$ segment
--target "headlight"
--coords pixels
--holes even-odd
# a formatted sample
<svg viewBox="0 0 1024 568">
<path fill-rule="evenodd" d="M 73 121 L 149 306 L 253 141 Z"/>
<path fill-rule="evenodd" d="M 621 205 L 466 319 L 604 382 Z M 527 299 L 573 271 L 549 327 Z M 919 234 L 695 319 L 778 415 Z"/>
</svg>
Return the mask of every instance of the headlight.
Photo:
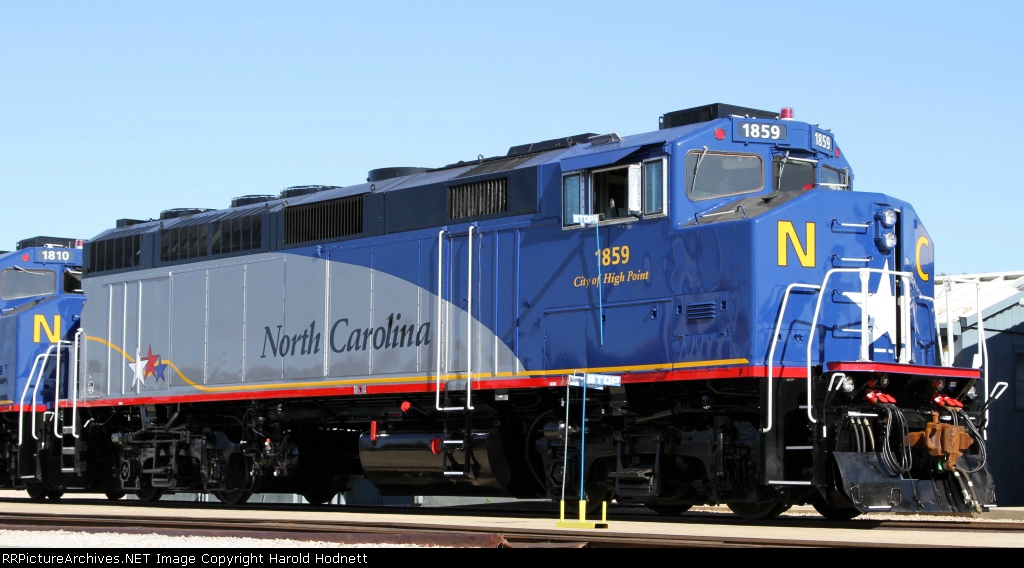
<svg viewBox="0 0 1024 568">
<path fill-rule="evenodd" d="M 854 379 L 852 377 L 848 377 L 843 380 L 842 387 L 844 392 L 848 394 L 853 392 L 855 385 Z"/>
<path fill-rule="evenodd" d="M 967 397 L 971 399 L 972 400 L 976 400 L 978 396 L 978 394 L 977 390 L 975 386 L 971 386 L 967 392 Z"/>
<path fill-rule="evenodd" d="M 886 231 L 876 238 L 876 244 L 883 253 L 887 253 L 894 249 L 897 243 L 897 237 L 892 231 Z"/>
<path fill-rule="evenodd" d="M 882 226 L 886 228 L 891 228 L 895 226 L 897 219 L 896 210 L 889 208 L 880 211 L 877 215 L 877 217 Z"/>
</svg>

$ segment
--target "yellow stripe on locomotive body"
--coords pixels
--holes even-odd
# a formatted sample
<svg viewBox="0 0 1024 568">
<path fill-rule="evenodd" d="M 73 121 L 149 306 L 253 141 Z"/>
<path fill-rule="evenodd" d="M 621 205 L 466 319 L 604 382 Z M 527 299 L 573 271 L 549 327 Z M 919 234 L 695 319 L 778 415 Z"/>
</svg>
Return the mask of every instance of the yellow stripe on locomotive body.
<svg viewBox="0 0 1024 568">
<path fill-rule="evenodd" d="M 575 498 L 583 506 L 610 498 L 674 515 L 695 504 L 724 503 L 746 519 L 771 518 L 794 504 L 812 504 L 827 518 L 849 518 L 866 511 L 970 513 L 996 503 L 978 421 L 987 387 L 977 370 L 941 366 L 934 302 L 935 248 L 913 206 L 886 194 L 853 191 L 854 173 L 832 132 L 782 112 L 715 104 L 664 114 L 655 130 L 634 135 L 584 134 L 514 146 L 505 155 L 451 163 L 437 168 L 379 168 L 352 186 L 296 186 L 275 195 L 239 196 L 225 209 L 173 208 L 148 221 L 124 219 L 85 245 L 82 313 L 41 311 L 18 337 L 68 347 L 69 325 L 81 325 L 76 381 L 46 375 L 29 409 L 0 405 L 0 412 L 18 412 L 0 439 L 30 440 L 27 451 L 0 445 L 0 464 L 13 464 L 0 486 L 26 487 L 37 498 L 72 487 L 154 500 L 163 492 L 204 492 L 235 505 L 257 492 L 299 493 L 311 503 L 325 503 L 359 475 L 387 494 Z M 19 376 L 19 391 L 0 390 L 0 400 L 15 400 L 31 381 Z"/>
</svg>

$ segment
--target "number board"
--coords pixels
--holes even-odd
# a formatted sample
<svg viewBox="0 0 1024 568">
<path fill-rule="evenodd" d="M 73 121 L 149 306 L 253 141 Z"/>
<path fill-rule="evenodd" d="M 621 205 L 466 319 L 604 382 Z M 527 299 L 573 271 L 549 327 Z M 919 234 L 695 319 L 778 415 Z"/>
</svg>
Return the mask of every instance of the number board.
<svg viewBox="0 0 1024 568">
<path fill-rule="evenodd" d="M 815 129 L 812 134 L 812 144 L 814 148 L 828 153 L 832 153 L 834 148 L 834 141 L 832 136 L 830 133 L 818 130 Z"/>
<path fill-rule="evenodd" d="M 759 142 L 779 142 L 787 140 L 787 129 L 786 125 L 774 123 L 737 121 L 734 124 L 734 130 L 733 137 L 736 141 Z"/>
<path fill-rule="evenodd" d="M 41 263 L 67 263 L 71 262 L 75 259 L 75 255 L 70 249 L 45 248 L 37 251 L 36 256 L 36 262 Z"/>
</svg>

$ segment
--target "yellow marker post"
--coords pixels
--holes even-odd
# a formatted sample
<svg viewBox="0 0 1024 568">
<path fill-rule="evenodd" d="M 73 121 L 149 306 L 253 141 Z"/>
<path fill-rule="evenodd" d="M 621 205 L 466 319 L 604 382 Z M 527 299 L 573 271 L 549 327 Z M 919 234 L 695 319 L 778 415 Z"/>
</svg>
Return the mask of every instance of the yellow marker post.
<svg viewBox="0 0 1024 568">
<path fill-rule="evenodd" d="M 555 527 L 562 528 L 587 529 L 608 528 L 607 517 L 607 502 L 602 502 L 602 513 L 600 522 L 586 521 L 586 506 L 587 502 L 583 497 L 583 473 L 585 469 L 584 443 L 585 429 L 585 414 L 586 388 L 588 380 L 593 380 L 596 385 L 601 385 L 603 381 L 610 381 L 606 384 L 614 384 L 619 382 L 617 377 L 584 374 L 581 378 L 578 370 L 574 375 L 566 380 L 566 395 L 565 404 L 566 408 L 565 435 L 565 448 L 563 453 L 562 498 L 560 502 L 560 517 Z M 568 448 L 569 426 L 569 401 L 570 387 L 573 383 L 573 379 L 583 387 L 583 411 L 581 415 L 581 446 L 580 457 L 581 461 L 580 498 L 578 507 L 579 521 L 566 521 L 565 516 L 565 494 Z"/>
<path fill-rule="evenodd" d="M 579 502 L 579 521 L 565 521 L 565 502 L 563 499 L 560 503 L 560 520 L 555 524 L 559 528 L 588 529 L 609 528 L 607 520 L 607 502 L 602 502 L 601 521 L 587 521 L 585 517 L 586 511 L 586 499 Z"/>
</svg>

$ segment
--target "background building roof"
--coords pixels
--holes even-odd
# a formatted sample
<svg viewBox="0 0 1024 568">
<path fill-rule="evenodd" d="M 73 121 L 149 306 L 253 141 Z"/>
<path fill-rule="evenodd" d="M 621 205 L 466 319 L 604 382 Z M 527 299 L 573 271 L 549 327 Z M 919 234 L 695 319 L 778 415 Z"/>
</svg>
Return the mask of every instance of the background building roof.
<svg viewBox="0 0 1024 568">
<path fill-rule="evenodd" d="M 1024 270 L 993 273 L 950 275 L 940 275 L 936 277 L 936 308 L 939 324 L 944 325 L 947 320 L 947 308 L 953 318 L 967 317 L 976 314 L 976 306 L 980 303 L 982 311 L 987 313 L 990 308 L 1024 291 Z"/>
</svg>

